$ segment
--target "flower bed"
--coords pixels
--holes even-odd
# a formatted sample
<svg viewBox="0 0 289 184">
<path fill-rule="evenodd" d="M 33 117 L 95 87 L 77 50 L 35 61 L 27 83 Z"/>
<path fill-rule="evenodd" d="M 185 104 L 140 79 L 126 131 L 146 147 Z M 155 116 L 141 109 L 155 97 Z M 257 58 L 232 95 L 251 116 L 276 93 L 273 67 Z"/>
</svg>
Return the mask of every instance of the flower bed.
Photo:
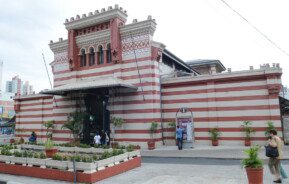
<svg viewBox="0 0 289 184">
<path fill-rule="evenodd" d="M 24 169 L 30 167 L 35 167 L 41 169 L 51 169 L 61 171 L 71 172 L 75 169 L 78 173 L 91 174 L 105 170 L 109 168 L 114 167 L 118 165 L 124 165 L 123 163 L 136 159 L 139 167 L 140 163 L 140 150 L 133 150 L 133 147 L 131 146 L 126 147 L 126 149 L 114 149 L 92 148 L 82 148 L 87 150 L 83 152 L 83 150 L 74 147 L 74 153 L 69 151 L 65 152 L 60 152 L 51 158 L 47 158 L 42 150 L 38 147 L 35 149 L 29 145 L 29 151 L 24 145 L 23 149 L 18 149 L 18 147 L 13 146 L 1 147 L 0 161 L 3 164 L 22 166 Z M 61 150 L 61 147 L 57 148 Z M 83 154 L 79 154 L 80 151 Z M 115 173 L 119 173 L 116 170 Z M 75 165 L 75 168 L 72 166 Z"/>
</svg>

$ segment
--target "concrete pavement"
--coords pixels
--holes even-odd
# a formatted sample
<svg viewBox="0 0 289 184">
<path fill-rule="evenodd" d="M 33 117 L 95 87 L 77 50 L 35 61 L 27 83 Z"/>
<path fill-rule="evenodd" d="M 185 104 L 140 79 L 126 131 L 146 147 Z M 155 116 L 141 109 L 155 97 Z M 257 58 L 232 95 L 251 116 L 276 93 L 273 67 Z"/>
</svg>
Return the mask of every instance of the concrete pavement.
<svg viewBox="0 0 289 184">
<path fill-rule="evenodd" d="M 242 146 L 219 146 L 215 147 L 211 146 L 198 145 L 193 148 L 189 148 L 181 150 L 177 150 L 177 146 L 165 146 L 158 148 L 154 150 L 141 150 L 141 155 L 147 157 L 183 157 L 204 158 L 210 158 L 231 159 L 242 159 L 246 157 L 244 150 L 249 148 L 248 147 Z M 289 146 L 284 146 L 283 151 L 283 155 L 284 159 L 288 160 L 289 158 Z M 265 155 L 265 151 L 264 147 L 262 147 L 259 153 L 260 158 L 265 160 L 268 159 Z"/>
</svg>

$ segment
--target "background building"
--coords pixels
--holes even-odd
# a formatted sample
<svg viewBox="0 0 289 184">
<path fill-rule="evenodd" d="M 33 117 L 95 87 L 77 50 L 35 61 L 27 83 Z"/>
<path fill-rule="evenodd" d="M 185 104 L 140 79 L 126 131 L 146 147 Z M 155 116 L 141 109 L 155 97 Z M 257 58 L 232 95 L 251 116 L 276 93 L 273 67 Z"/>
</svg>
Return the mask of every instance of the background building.
<svg viewBox="0 0 289 184">
<path fill-rule="evenodd" d="M 30 83 L 27 80 L 23 85 L 23 82 L 19 76 L 18 75 L 14 77 L 13 77 L 11 81 L 7 81 L 6 84 L 6 92 L 11 93 L 13 93 L 19 95 L 28 95 L 33 93 L 33 86 L 28 84 Z"/>
</svg>

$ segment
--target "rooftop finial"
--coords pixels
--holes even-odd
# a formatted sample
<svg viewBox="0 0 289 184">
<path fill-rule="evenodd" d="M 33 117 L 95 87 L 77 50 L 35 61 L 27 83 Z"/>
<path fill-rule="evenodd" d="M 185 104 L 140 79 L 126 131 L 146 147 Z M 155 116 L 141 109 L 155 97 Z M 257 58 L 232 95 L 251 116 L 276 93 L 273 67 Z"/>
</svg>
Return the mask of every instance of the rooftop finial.
<svg viewBox="0 0 289 184">
<path fill-rule="evenodd" d="M 105 8 L 102 8 L 101 11 L 101 13 L 106 11 Z"/>
<path fill-rule="evenodd" d="M 120 10 L 123 11 L 123 9 L 124 8 L 120 7 Z"/>
<path fill-rule="evenodd" d="M 108 6 L 108 10 L 112 10 L 112 6 Z"/>
<path fill-rule="evenodd" d="M 76 20 L 79 20 L 80 18 L 80 16 L 78 15 L 76 15 Z"/>
<path fill-rule="evenodd" d="M 119 9 L 119 5 L 117 4 L 115 4 L 115 9 Z"/>
<path fill-rule="evenodd" d="M 70 21 L 74 21 L 74 17 L 72 17 L 71 16 Z"/>
<path fill-rule="evenodd" d="M 99 12 L 99 10 L 95 10 L 94 14 L 98 14 Z"/>
<path fill-rule="evenodd" d="M 92 16 L 93 14 L 94 13 L 90 12 L 89 11 L 88 16 Z"/>
<path fill-rule="evenodd" d="M 67 19 L 65 19 L 65 23 L 68 23 L 70 21 Z"/>
<path fill-rule="evenodd" d="M 133 23 L 137 23 L 138 22 L 137 19 L 133 19 Z"/>
<path fill-rule="evenodd" d="M 85 18 L 86 16 L 86 14 L 82 14 L 82 18 Z"/>
<path fill-rule="evenodd" d="M 63 38 L 59 38 L 59 42 L 63 41 Z"/>
<path fill-rule="evenodd" d="M 53 40 L 50 40 L 50 44 L 53 44 Z"/>
<path fill-rule="evenodd" d="M 148 15 L 147 20 L 152 20 L 152 16 L 150 15 Z"/>
</svg>

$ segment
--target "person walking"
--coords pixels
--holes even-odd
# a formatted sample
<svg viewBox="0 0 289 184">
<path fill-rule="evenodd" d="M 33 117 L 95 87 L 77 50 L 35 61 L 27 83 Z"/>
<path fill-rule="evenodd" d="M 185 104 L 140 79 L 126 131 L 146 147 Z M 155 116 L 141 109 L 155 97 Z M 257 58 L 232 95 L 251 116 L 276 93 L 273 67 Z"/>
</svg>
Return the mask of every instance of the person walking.
<svg viewBox="0 0 289 184">
<path fill-rule="evenodd" d="M 271 174 L 275 176 L 274 184 L 275 183 L 282 183 L 282 180 L 280 174 L 280 164 L 281 164 L 280 160 L 281 160 L 283 156 L 283 152 L 282 150 L 283 146 L 283 142 L 280 137 L 277 136 L 277 131 L 275 130 L 270 130 L 269 133 L 270 137 L 268 141 L 268 145 L 272 147 L 277 147 L 278 152 L 279 156 L 277 157 L 270 157 L 269 160 L 268 164 Z"/>
<path fill-rule="evenodd" d="M 176 136 L 178 144 L 178 149 L 181 150 L 182 150 L 183 138 L 183 129 L 178 126 L 177 125 Z"/>
</svg>

